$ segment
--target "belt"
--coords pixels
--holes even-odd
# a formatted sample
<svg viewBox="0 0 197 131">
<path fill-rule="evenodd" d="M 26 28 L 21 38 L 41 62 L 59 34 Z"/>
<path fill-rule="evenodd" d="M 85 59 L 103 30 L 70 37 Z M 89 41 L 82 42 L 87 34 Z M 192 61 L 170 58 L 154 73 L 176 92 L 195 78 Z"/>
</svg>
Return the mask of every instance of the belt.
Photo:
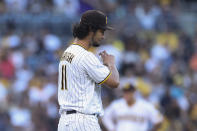
<svg viewBox="0 0 197 131">
<path fill-rule="evenodd" d="M 67 113 L 65 114 L 73 114 L 78 112 L 75 110 L 70 110 L 65 112 Z"/>
<path fill-rule="evenodd" d="M 76 110 L 69 110 L 64 112 L 66 112 L 66 114 L 70 114 L 79 113 L 81 113 L 76 111 Z M 89 115 L 93 115 L 97 117 L 98 117 L 98 114 L 94 113 L 95 114 L 86 114 Z M 83 114 L 82 112 L 81 114 Z"/>
</svg>

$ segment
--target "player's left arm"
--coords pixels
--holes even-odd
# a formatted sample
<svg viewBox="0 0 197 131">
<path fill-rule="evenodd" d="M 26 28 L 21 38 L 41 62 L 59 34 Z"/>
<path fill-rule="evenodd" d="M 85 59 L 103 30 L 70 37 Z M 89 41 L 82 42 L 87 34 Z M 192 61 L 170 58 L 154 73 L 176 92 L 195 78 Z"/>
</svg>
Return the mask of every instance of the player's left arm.
<svg viewBox="0 0 197 131">
<path fill-rule="evenodd" d="M 102 82 L 112 88 L 117 88 L 119 85 L 119 73 L 116 67 L 115 62 L 115 58 L 114 56 L 109 54 L 105 51 L 104 51 L 99 54 L 102 58 L 103 62 L 104 65 L 107 66 L 111 73 L 111 74 L 108 79 L 107 78 L 105 82 Z"/>
</svg>

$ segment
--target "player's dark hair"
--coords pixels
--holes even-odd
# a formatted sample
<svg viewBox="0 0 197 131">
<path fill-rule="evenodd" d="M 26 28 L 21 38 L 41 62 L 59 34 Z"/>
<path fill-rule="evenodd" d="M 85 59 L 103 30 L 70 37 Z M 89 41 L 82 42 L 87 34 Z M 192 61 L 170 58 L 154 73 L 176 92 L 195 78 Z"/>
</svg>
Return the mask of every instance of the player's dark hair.
<svg viewBox="0 0 197 131">
<path fill-rule="evenodd" d="M 76 38 L 77 36 L 78 39 L 82 39 L 86 37 L 89 33 L 91 31 L 95 32 L 99 29 L 97 27 L 89 25 L 76 23 L 76 24 L 73 25 L 73 37 Z"/>
</svg>

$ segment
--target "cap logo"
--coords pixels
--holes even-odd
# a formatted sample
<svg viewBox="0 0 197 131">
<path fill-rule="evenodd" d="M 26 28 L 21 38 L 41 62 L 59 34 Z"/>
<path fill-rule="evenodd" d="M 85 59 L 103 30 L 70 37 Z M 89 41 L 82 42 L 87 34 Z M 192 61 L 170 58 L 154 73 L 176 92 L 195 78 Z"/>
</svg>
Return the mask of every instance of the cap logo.
<svg viewBox="0 0 197 131">
<path fill-rule="evenodd" d="M 106 25 L 107 23 L 107 15 L 106 17 Z"/>
<path fill-rule="evenodd" d="M 124 87 L 124 89 L 129 89 L 130 88 L 130 84 L 128 82 Z"/>
</svg>

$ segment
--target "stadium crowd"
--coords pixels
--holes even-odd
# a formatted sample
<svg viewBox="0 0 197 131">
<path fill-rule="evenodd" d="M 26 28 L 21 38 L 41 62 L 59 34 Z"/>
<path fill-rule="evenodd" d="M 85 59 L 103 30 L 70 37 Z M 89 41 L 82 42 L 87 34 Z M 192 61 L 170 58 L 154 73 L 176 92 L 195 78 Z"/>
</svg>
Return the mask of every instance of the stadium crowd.
<svg viewBox="0 0 197 131">
<path fill-rule="evenodd" d="M 123 85 L 130 82 L 136 86 L 141 96 L 155 105 L 165 117 L 159 131 L 196 131 L 197 127 L 197 29 L 192 35 L 186 32 L 179 19 L 183 14 L 183 8 L 180 0 L 140 0 L 59 0 L 2 0 L 0 3 L 0 104 L 0 131 L 56 131 L 59 117 L 58 111 L 57 94 L 58 62 L 61 54 L 68 45 L 72 43 L 71 25 L 78 19 L 82 12 L 88 9 L 99 9 L 107 13 L 109 17 L 109 23 L 116 29 L 111 32 L 106 31 L 106 39 L 98 49 L 90 49 L 96 53 L 105 50 L 116 57 L 116 64 L 120 73 L 120 88 L 113 90 L 104 87 L 102 95 L 104 108 L 110 104 L 112 100 L 119 98 L 122 95 L 120 90 Z M 102 130 L 106 130 L 101 121 Z"/>
</svg>

